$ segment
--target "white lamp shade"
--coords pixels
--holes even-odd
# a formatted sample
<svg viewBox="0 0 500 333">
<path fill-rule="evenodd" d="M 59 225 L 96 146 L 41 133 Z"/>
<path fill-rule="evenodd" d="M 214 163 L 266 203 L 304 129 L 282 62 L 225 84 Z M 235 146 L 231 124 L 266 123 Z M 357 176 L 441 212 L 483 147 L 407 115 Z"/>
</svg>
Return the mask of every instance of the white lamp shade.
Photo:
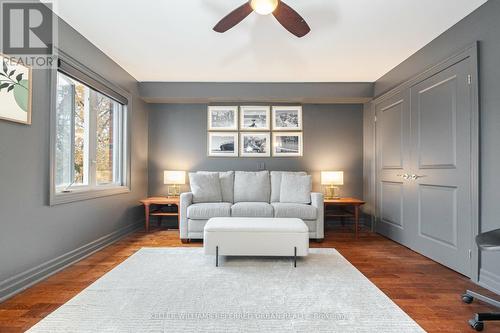
<svg viewBox="0 0 500 333">
<path fill-rule="evenodd" d="M 324 185 L 344 185 L 344 172 L 342 171 L 322 171 L 321 174 L 321 184 Z"/>
<path fill-rule="evenodd" d="M 184 171 L 164 171 L 164 184 L 171 185 L 183 185 L 187 182 L 185 180 L 186 176 L 186 172 Z"/>
</svg>

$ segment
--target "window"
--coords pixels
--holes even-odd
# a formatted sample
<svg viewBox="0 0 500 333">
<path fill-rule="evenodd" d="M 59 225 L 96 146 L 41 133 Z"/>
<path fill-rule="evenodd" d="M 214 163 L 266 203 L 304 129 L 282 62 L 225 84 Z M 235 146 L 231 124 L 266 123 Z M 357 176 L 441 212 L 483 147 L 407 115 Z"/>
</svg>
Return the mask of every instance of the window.
<svg viewBox="0 0 500 333">
<path fill-rule="evenodd" d="M 65 72 L 58 70 L 55 97 L 55 116 L 53 148 L 53 188 L 52 203 L 60 203 L 123 192 L 128 190 L 126 172 L 126 119 L 127 105 L 109 96 L 108 91 L 102 92 L 87 83 L 89 76 L 82 74 L 82 80 L 75 78 L 77 71 Z M 58 200 L 62 197 L 66 199 Z"/>
</svg>

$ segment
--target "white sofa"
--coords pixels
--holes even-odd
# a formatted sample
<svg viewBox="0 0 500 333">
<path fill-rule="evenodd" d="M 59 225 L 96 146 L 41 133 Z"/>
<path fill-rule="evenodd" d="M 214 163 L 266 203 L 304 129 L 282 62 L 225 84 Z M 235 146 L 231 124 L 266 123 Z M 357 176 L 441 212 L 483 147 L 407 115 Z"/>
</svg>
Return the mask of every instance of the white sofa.
<svg viewBox="0 0 500 333">
<path fill-rule="evenodd" d="M 303 172 L 298 173 L 274 171 L 247 172 L 237 171 L 217 172 L 221 187 L 221 198 L 214 199 L 210 197 L 200 198 L 195 198 L 192 192 L 182 193 L 180 197 L 180 205 L 179 209 L 180 217 L 180 237 L 183 242 L 188 242 L 192 239 L 203 239 L 204 229 L 206 223 L 210 218 L 219 217 L 296 218 L 303 220 L 309 229 L 309 238 L 321 241 L 324 237 L 324 211 L 323 194 L 312 192 L 307 203 L 294 203 L 281 201 L 281 181 L 283 174 L 307 175 Z M 208 174 L 215 174 L 207 172 L 198 172 Z"/>
</svg>

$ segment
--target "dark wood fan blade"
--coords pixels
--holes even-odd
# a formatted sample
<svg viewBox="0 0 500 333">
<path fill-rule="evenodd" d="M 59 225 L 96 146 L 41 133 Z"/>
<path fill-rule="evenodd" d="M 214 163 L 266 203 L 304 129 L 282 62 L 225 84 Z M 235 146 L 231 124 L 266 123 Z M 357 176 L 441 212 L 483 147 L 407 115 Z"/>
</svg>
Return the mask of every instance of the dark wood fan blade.
<svg viewBox="0 0 500 333">
<path fill-rule="evenodd" d="M 239 23 L 249 15 L 253 10 L 249 2 L 248 2 L 233 11 L 225 17 L 214 26 L 213 30 L 217 32 L 221 33 L 225 32 L 233 27 Z"/>
<path fill-rule="evenodd" d="M 289 6 L 282 1 L 280 1 L 278 6 L 273 13 L 274 16 L 279 22 L 283 27 L 296 36 L 300 38 L 308 34 L 311 30 L 309 26 L 303 18 L 294 10 Z"/>
</svg>

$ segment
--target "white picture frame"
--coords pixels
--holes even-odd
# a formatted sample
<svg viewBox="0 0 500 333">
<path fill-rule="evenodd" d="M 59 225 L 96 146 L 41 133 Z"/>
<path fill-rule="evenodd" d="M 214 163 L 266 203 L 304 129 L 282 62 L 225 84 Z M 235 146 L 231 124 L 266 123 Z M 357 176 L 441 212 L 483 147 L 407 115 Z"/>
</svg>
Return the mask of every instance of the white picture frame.
<svg viewBox="0 0 500 333">
<path fill-rule="evenodd" d="M 303 157 L 303 132 L 278 132 L 273 134 L 272 138 L 273 144 L 272 153 L 273 157 Z M 287 138 L 297 138 L 294 140 L 287 140 Z"/>
<path fill-rule="evenodd" d="M 271 137 L 270 132 L 240 132 L 240 157 L 271 157 Z"/>
<path fill-rule="evenodd" d="M 239 149 L 239 137 L 238 132 L 208 132 L 207 145 L 207 155 L 210 157 L 238 157 Z M 230 149 L 232 143 L 232 150 Z"/>
<path fill-rule="evenodd" d="M 240 106 L 240 130 L 245 131 L 271 131 L 271 123 L 270 116 L 271 110 L 270 106 Z"/>
<path fill-rule="evenodd" d="M 272 126 L 273 131 L 300 131 L 303 129 L 302 106 L 272 106 Z"/>
<path fill-rule="evenodd" d="M 238 131 L 238 106 L 209 106 L 207 113 L 207 127 L 209 131 Z"/>
</svg>

